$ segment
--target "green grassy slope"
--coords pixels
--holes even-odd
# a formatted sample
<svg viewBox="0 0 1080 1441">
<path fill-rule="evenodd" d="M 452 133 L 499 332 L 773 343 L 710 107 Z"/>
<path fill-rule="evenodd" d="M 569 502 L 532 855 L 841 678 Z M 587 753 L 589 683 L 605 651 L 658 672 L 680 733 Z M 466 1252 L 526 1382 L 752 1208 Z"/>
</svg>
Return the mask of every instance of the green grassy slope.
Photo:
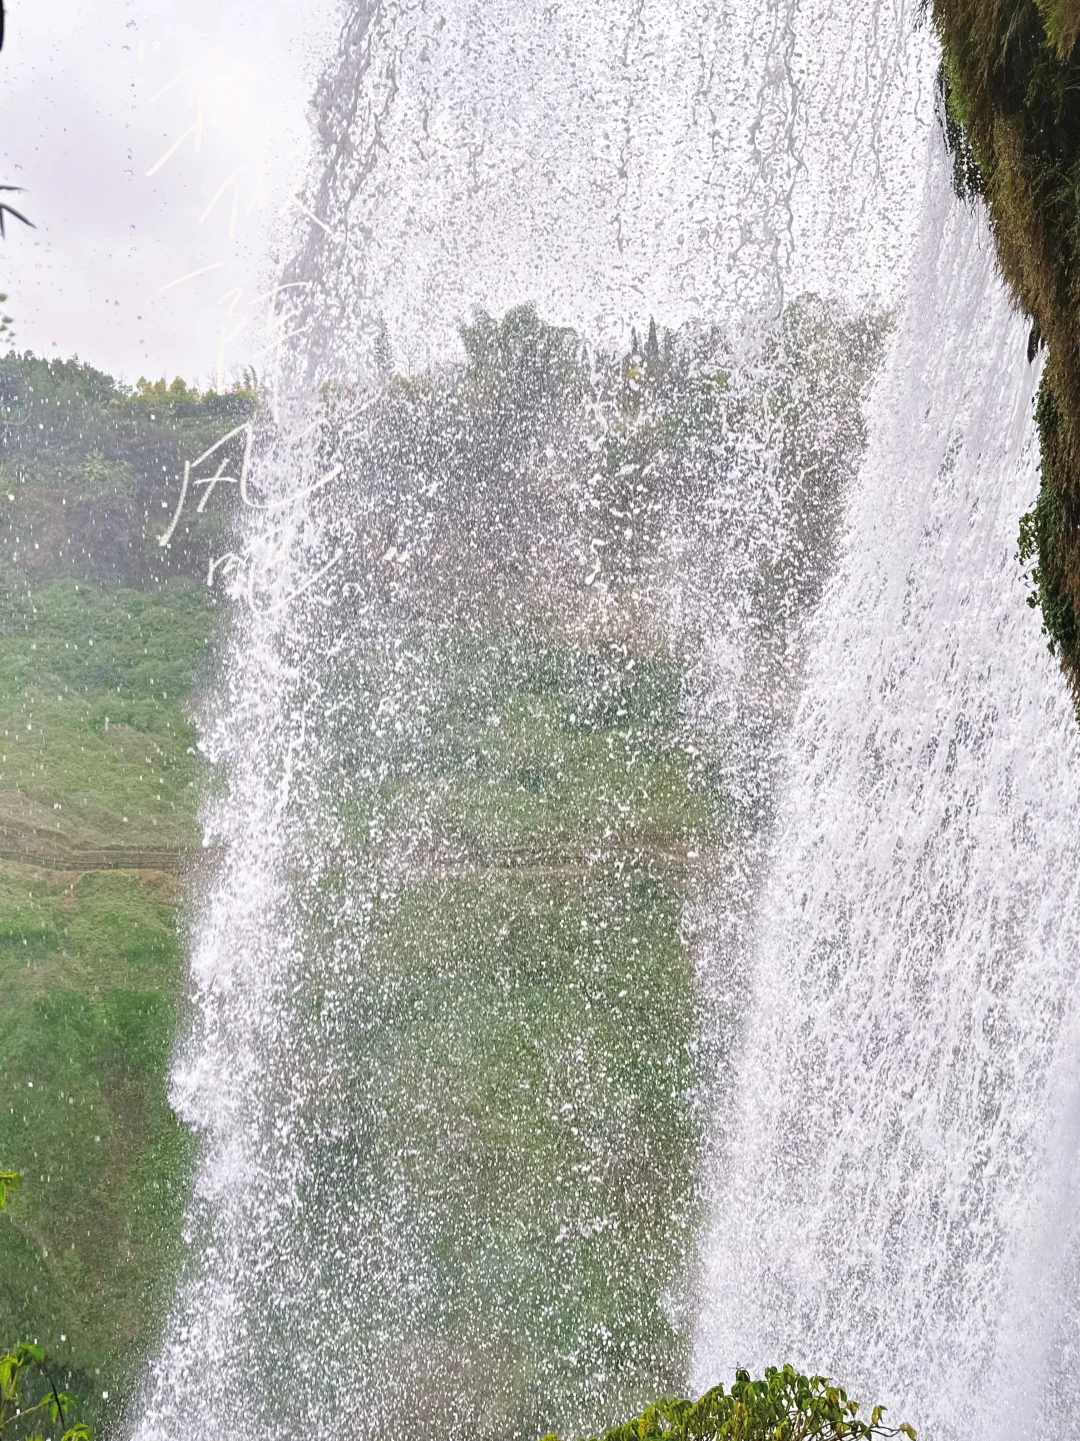
<svg viewBox="0 0 1080 1441">
<path fill-rule="evenodd" d="M 190 1161 L 190 1140 L 168 1109 L 167 1070 L 185 978 L 185 959 L 178 931 L 178 861 L 196 842 L 197 759 L 185 704 L 214 622 L 204 590 L 179 578 L 154 593 L 102 588 L 89 582 L 54 582 L 9 598 L 0 648 L 0 1038 L 0 1153 L 26 1180 L 0 1225 L 0 1316 L 5 1336 L 37 1338 L 74 1372 L 76 1390 L 121 1400 L 159 1323 L 177 1248 Z"/>
<path fill-rule="evenodd" d="M 208 654 L 217 619 L 209 594 L 194 576 L 208 532 L 169 553 L 156 546 L 163 497 L 172 505 L 178 456 L 221 428 L 221 420 L 184 395 L 127 397 L 90 367 L 8 359 L 0 363 L 0 749 L 0 1156 L 24 1175 L 24 1185 L 0 1221 L 0 1342 L 39 1338 L 98 1420 L 116 1416 L 163 1315 L 178 1250 L 192 1156 L 190 1139 L 168 1107 L 167 1072 L 187 977 L 178 906 L 183 859 L 196 848 L 200 767 L 188 708 L 196 675 Z"/>
<path fill-rule="evenodd" d="M 0 848 L 8 858 L 19 852 L 39 861 L 77 861 L 82 853 L 117 847 L 165 853 L 191 847 L 196 842 L 193 793 L 199 768 L 193 752 L 196 735 L 186 713 L 195 668 L 208 647 L 212 619 L 206 591 L 195 583 L 177 577 L 151 591 L 106 587 L 91 582 L 51 581 L 31 589 L 11 590 L 1 598 L 5 621 L 0 648 Z"/>
</svg>

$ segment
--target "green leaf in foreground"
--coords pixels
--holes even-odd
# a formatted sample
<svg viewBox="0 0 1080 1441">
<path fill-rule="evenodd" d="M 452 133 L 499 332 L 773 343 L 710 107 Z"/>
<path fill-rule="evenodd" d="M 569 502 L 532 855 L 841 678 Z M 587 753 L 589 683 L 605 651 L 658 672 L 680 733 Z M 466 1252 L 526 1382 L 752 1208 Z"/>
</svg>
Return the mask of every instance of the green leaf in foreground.
<svg viewBox="0 0 1080 1441">
<path fill-rule="evenodd" d="M 83 1422 L 68 1423 L 69 1416 L 76 1403 L 75 1398 L 67 1392 L 59 1391 L 46 1368 L 44 1349 L 37 1343 L 21 1343 L 6 1355 L 0 1355 L 0 1438 L 26 1435 L 26 1424 L 36 1425 L 37 1419 L 47 1419 L 54 1424 L 58 1422 L 64 1428 L 61 1441 L 92 1441 L 92 1429 Z M 40 1435 L 27 1435 L 27 1441 L 41 1441 Z"/>
<path fill-rule="evenodd" d="M 884 1407 L 873 1407 L 870 1422 L 858 1419 L 859 1403 L 849 1399 L 845 1391 L 821 1376 L 806 1377 L 789 1365 L 779 1368 L 766 1368 L 764 1379 L 752 1380 L 748 1372 L 739 1369 L 730 1391 L 718 1384 L 695 1402 L 678 1398 L 662 1398 L 648 1407 L 637 1417 L 611 1429 L 592 1441 L 713 1441 L 805 1441 L 809 1438 L 821 1438 L 825 1441 L 859 1441 L 903 1435 L 915 1441 L 916 1432 L 907 1422 L 892 1429 L 881 1424 Z M 552 1433 L 542 1441 L 559 1441 Z"/>
<path fill-rule="evenodd" d="M 19 1172 L 11 1170 L 0 1170 L 0 1210 L 5 1207 L 9 1198 L 21 1186 L 21 1176 Z"/>
</svg>

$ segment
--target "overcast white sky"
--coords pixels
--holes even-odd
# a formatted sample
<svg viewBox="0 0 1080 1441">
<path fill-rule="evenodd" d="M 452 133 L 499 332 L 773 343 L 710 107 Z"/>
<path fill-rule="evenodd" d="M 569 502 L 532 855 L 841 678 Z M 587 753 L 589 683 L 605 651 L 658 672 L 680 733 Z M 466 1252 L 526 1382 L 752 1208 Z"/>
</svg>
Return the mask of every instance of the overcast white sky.
<svg viewBox="0 0 1080 1441">
<path fill-rule="evenodd" d="M 305 107 L 319 68 L 336 33 L 341 0 L 311 0 L 303 6 L 268 0 L 7 0 L 7 29 L 0 61 L 0 182 L 23 185 L 25 194 L 8 198 L 38 225 L 33 231 L 9 219 L 0 251 L 0 288 L 16 321 L 15 344 L 43 355 L 77 355 L 124 379 L 180 374 L 207 382 L 255 359 L 262 340 L 251 303 L 273 276 L 269 253 L 282 242 L 280 214 L 296 213 L 288 198 L 305 166 L 308 132 Z"/>
</svg>

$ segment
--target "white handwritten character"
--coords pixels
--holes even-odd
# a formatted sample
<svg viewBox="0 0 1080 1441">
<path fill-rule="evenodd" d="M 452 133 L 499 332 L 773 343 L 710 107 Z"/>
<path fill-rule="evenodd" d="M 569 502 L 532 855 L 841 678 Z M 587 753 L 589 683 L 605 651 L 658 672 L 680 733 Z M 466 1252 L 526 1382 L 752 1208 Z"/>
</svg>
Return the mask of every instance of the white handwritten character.
<svg viewBox="0 0 1080 1441">
<path fill-rule="evenodd" d="M 194 484 L 208 486 L 197 507 L 197 514 L 203 512 L 218 482 L 238 483 L 247 504 L 246 487 L 254 435 L 252 422 L 247 422 L 228 432 L 193 461 L 185 462 L 181 491 L 171 523 L 157 541 L 162 548 L 168 545 L 177 526 L 185 504 L 193 470 L 208 460 L 237 436 L 244 435 L 243 453 L 239 476 L 225 475 L 224 469 L 229 457 L 223 456 L 217 469 L 212 476 L 195 479 Z"/>
</svg>

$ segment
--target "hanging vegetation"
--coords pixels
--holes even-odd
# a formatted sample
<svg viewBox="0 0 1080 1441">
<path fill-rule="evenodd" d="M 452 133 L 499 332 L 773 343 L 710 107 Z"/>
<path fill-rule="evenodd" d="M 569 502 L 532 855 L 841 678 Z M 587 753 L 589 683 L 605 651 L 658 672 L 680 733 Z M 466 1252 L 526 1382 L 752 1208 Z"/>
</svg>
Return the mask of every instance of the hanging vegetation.
<svg viewBox="0 0 1080 1441">
<path fill-rule="evenodd" d="M 944 48 L 940 89 L 946 139 L 953 153 L 955 186 L 961 195 L 985 198 L 1003 275 L 1018 303 L 1033 322 L 1029 358 L 1045 345 L 1047 354 L 1037 415 L 1042 451 L 1041 489 L 1034 507 L 1020 522 L 1020 558 L 1030 568 L 1031 605 L 1040 606 L 1049 646 L 1059 654 L 1075 698 L 1080 703 L 1080 331 L 1076 324 L 1080 291 L 1080 0 L 932 0 L 933 18 Z"/>
</svg>

